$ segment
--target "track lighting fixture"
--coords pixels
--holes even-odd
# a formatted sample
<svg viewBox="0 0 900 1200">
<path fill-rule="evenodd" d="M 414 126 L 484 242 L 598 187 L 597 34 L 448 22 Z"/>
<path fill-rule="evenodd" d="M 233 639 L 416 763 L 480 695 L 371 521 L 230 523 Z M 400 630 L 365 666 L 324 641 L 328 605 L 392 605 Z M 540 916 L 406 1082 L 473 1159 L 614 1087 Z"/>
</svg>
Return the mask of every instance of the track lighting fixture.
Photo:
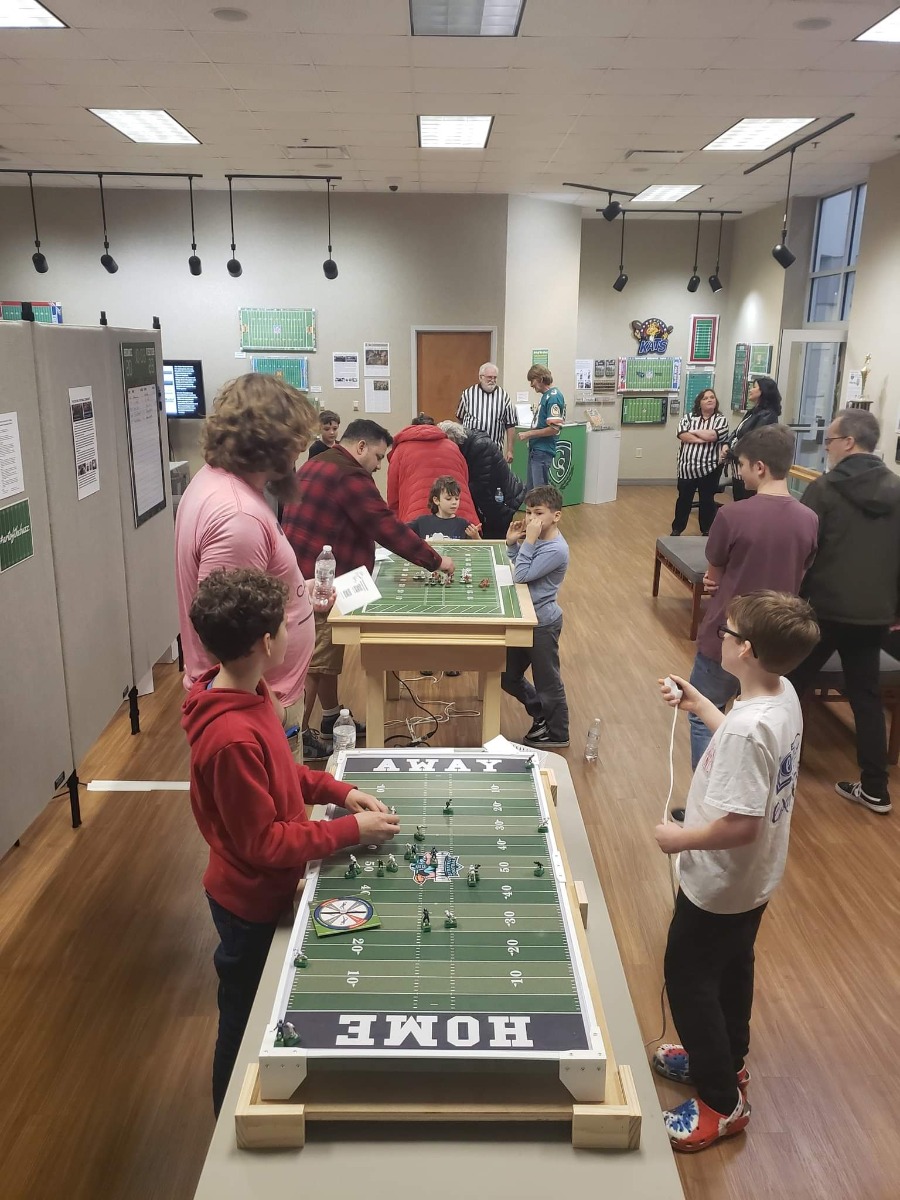
<svg viewBox="0 0 900 1200">
<path fill-rule="evenodd" d="M 791 252 L 786 243 L 787 236 L 788 210 L 795 150 L 792 148 L 789 159 L 789 168 L 782 229 L 781 240 L 772 250 L 772 256 L 783 269 L 787 269 L 795 262 L 796 256 Z"/>
<path fill-rule="evenodd" d="M 694 262 L 692 275 L 687 284 L 687 291 L 690 293 L 696 293 L 700 286 L 701 280 L 697 272 L 698 267 L 700 229 L 702 215 L 699 211 L 697 217 L 698 222 L 697 227 Z"/>
<path fill-rule="evenodd" d="M 617 278 L 612 285 L 614 290 L 620 293 L 623 291 L 628 282 L 628 276 L 624 271 L 624 253 L 625 231 L 625 220 L 626 214 L 623 210 L 622 215 L 622 223 L 620 247 L 620 256 L 619 273 Z"/>
<path fill-rule="evenodd" d="M 608 205 L 600 211 L 603 218 L 609 222 L 614 221 L 617 216 L 623 211 L 621 205 L 618 201 L 613 199 L 613 194 L 610 190 L 608 193 L 609 201 Z"/>
<path fill-rule="evenodd" d="M 332 185 L 331 179 L 327 177 L 326 182 L 327 212 L 328 230 L 328 257 L 323 264 L 323 271 L 326 278 L 330 280 L 337 278 L 338 274 L 338 267 L 332 256 L 331 219 L 331 204 L 330 200 Z"/>
<path fill-rule="evenodd" d="M 714 294 L 722 290 L 724 286 L 719 278 L 720 260 L 720 256 L 724 222 L 724 213 L 720 213 L 720 226 L 718 238 L 716 263 L 714 272 L 708 278 L 708 282 L 711 289 Z"/>
<path fill-rule="evenodd" d="M 192 188 L 193 176 L 188 176 L 189 189 L 192 243 L 191 244 L 192 253 L 188 260 L 189 270 L 192 276 L 200 276 L 202 272 L 202 266 L 201 259 L 196 255 L 197 247 L 195 233 L 194 202 L 193 201 L 193 186 Z"/>
<path fill-rule="evenodd" d="M 231 233 L 231 246 L 232 256 L 226 265 L 227 270 L 230 276 L 234 278 L 239 278 L 242 274 L 242 265 L 236 257 L 236 246 L 234 232 L 233 198 L 232 189 L 232 177 L 228 175 L 229 206 Z"/>
<path fill-rule="evenodd" d="M 104 239 L 104 252 L 100 258 L 100 262 L 103 267 L 108 273 L 113 274 L 119 270 L 118 265 L 113 257 L 109 252 L 109 244 L 105 208 L 105 199 L 103 185 L 103 174 L 98 174 Z"/>
<path fill-rule="evenodd" d="M 48 272 L 48 264 L 45 255 L 41 252 L 39 234 L 36 213 L 35 199 L 33 185 L 32 172 L 28 172 L 30 193 L 34 227 L 35 237 L 34 242 L 35 248 L 35 252 L 32 256 L 32 261 L 35 271 L 42 274 Z"/>
</svg>

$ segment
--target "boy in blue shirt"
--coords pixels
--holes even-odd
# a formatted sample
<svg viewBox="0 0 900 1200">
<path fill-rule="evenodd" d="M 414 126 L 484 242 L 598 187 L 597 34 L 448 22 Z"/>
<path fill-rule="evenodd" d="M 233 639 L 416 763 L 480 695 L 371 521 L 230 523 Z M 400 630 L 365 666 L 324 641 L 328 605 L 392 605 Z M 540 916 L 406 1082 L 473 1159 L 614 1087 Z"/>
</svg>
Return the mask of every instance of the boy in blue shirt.
<svg viewBox="0 0 900 1200">
<path fill-rule="evenodd" d="M 548 485 L 550 465 L 557 448 L 559 430 L 565 419 L 565 400 L 559 389 L 553 386 L 553 376 L 547 367 L 535 365 L 528 370 L 527 378 L 532 388 L 541 398 L 531 429 L 518 433 L 518 438 L 529 443 L 527 482 L 529 489 Z"/>
<path fill-rule="evenodd" d="M 451 476 L 440 476 L 433 482 L 429 495 L 429 513 L 420 516 L 408 523 L 409 527 L 422 538 L 428 540 L 439 536 L 446 539 L 465 539 L 480 540 L 479 528 L 457 515 L 460 506 L 461 490 L 459 482 Z"/>
<path fill-rule="evenodd" d="M 556 488 L 547 485 L 534 488 L 525 496 L 526 517 L 511 523 L 506 537 L 515 583 L 527 583 L 538 621 L 531 647 L 510 647 L 507 652 L 506 669 L 501 676 L 501 688 L 521 702 L 534 722 L 522 741 L 532 746 L 544 748 L 561 748 L 569 745 L 569 720 L 566 693 L 560 676 L 559 642 L 562 626 L 562 612 L 557 602 L 557 594 L 570 561 L 568 546 L 559 529 L 563 497 Z M 530 664 L 534 683 L 524 677 Z"/>
</svg>

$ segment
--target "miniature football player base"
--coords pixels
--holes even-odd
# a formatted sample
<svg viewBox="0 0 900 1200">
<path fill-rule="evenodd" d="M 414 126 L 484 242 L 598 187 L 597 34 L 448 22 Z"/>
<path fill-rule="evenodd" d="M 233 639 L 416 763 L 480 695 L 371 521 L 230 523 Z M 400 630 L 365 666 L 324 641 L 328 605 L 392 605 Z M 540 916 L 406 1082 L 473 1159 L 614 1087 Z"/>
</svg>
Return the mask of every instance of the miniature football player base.
<svg viewBox="0 0 900 1200">
<path fill-rule="evenodd" d="M 452 803 L 450 799 L 448 799 L 445 804 L 443 810 L 443 815 L 453 815 L 454 809 L 453 811 Z"/>
<path fill-rule="evenodd" d="M 535 869 L 533 873 L 535 877 L 542 877 L 545 873 L 545 869 L 542 863 L 538 860 L 533 860 L 535 864 Z"/>
<path fill-rule="evenodd" d="M 388 873 L 397 873 L 399 869 L 395 856 L 390 853 L 386 868 Z"/>
<path fill-rule="evenodd" d="M 452 911 L 450 910 L 445 910 L 445 914 L 444 927 L 448 929 L 452 929 L 457 927 L 457 921 Z"/>
<path fill-rule="evenodd" d="M 308 966 L 308 959 L 302 952 L 298 952 L 294 959 L 294 967 L 304 969 Z"/>
<path fill-rule="evenodd" d="M 425 908 L 422 915 L 421 926 L 422 932 L 430 932 L 431 929 L 429 909 Z"/>
<path fill-rule="evenodd" d="M 547 833 L 549 828 L 547 821 L 542 821 L 539 825 L 537 831 L 540 833 Z"/>
<path fill-rule="evenodd" d="M 414 841 L 421 843 L 425 841 L 425 834 L 424 830 L 428 827 L 424 826 L 417 826 L 416 831 L 414 835 Z"/>
<path fill-rule="evenodd" d="M 377 877 L 382 878 L 385 876 L 385 864 L 383 859 L 380 859 L 377 861 L 376 874 Z"/>
</svg>

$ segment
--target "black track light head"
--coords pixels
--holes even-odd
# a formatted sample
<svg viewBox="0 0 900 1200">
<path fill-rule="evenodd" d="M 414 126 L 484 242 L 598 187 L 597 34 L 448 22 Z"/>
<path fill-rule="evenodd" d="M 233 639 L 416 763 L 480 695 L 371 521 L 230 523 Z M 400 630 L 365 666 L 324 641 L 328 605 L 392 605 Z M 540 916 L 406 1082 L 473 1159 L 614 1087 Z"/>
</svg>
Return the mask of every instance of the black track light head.
<svg viewBox="0 0 900 1200">
<path fill-rule="evenodd" d="M 621 270 L 617 278 L 614 282 L 612 286 L 614 290 L 620 293 L 624 290 L 628 282 L 628 275 Z"/>
<path fill-rule="evenodd" d="M 110 274 L 115 274 L 119 269 L 118 265 L 112 255 L 107 252 L 100 256 L 100 262 L 104 269 Z"/>
<path fill-rule="evenodd" d="M 709 276 L 708 281 L 711 290 L 714 294 L 723 290 L 723 285 L 717 273 L 715 273 Z"/>
<path fill-rule="evenodd" d="M 701 280 L 699 276 L 696 273 L 692 275 L 687 284 L 687 291 L 690 293 L 696 293 L 700 286 Z"/>
<path fill-rule="evenodd" d="M 200 276 L 202 273 L 202 266 L 201 259 L 196 254 L 192 254 L 188 260 L 189 271 L 192 276 Z"/>
<path fill-rule="evenodd" d="M 783 269 L 787 269 L 795 262 L 796 258 L 785 243 L 783 234 L 782 241 L 772 249 L 772 256 Z"/>
<path fill-rule="evenodd" d="M 29 184 L 33 218 L 35 235 L 34 242 L 35 252 L 32 256 L 32 261 L 35 271 L 40 274 L 47 273 L 48 269 L 48 263 L 46 257 L 41 251 L 36 211 L 32 172 L 28 172 Z"/>
<path fill-rule="evenodd" d="M 606 221 L 613 222 L 622 210 L 622 205 L 610 195 L 610 200 L 607 206 L 601 210 L 601 214 Z"/>
<path fill-rule="evenodd" d="M 48 263 L 44 254 L 38 250 L 32 255 L 32 261 L 35 271 L 40 274 L 47 273 L 48 269 Z"/>
<path fill-rule="evenodd" d="M 242 265 L 234 256 L 227 262 L 226 267 L 230 277 L 237 278 L 242 275 Z"/>
<path fill-rule="evenodd" d="M 332 280 L 338 277 L 338 267 L 335 261 L 330 256 L 323 264 L 323 271 L 326 278 Z"/>
</svg>

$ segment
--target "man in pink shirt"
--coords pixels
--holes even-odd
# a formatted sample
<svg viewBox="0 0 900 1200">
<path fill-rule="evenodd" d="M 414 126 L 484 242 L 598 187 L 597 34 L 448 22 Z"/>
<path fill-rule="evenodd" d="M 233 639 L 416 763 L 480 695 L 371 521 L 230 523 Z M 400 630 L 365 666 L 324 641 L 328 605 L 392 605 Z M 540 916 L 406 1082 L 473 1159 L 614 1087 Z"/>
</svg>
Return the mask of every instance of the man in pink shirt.
<svg viewBox="0 0 900 1200">
<path fill-rule="evenodd" d="M 698 649 L 689 682 L 722 711 L 739 690 L 738 680 L 722 667 L 721 629 L 726 625 L 726 611 L 734 597 L 763 589 L 798 594 L 802 578 L 813 560 L 817 549 L 818 517 L 791 495 L 785 481 L 794 455 L 794 436 L 785 425 L 771 424 L 755 429 L 742 438 L 738 451 L 741 479 L 752 495 L 746 502 L 721 508 L 712 525 L 705 550 L 709 567 L 704 580 L 711 595 L 698 635 Z M 689 714 L 692 766 L 695 770 L 713 734 L 695 714 Z"/>
<path fill-rule="evenodd" d="M 303 393 L 271 376 L 250 372 L 223 386 L 203 427 L 201 445 L 206 462 L 188 486 L 180 502 L 176 520 L 176 582 L 186 690 L 214 664 L 198 639 L 188 614 L 199 584 L 213 569 L 257 568 L 282 580 L 289 588 L 286 618 L 290 638 L 284 661 L 267 679 L 285 729 L 300 725 L 305 678 L 314 647 L 315 625 L 310 596 L 295 555 L 265 497 L 266 484 L 275 495 L 286 498 L 292 493 L 294 461 L 308 446 L 318 426 L 317 414 Z M 311 742 L 303 747 L 306 758 L 323 757 L 325 746 Z"/>
</svg>

